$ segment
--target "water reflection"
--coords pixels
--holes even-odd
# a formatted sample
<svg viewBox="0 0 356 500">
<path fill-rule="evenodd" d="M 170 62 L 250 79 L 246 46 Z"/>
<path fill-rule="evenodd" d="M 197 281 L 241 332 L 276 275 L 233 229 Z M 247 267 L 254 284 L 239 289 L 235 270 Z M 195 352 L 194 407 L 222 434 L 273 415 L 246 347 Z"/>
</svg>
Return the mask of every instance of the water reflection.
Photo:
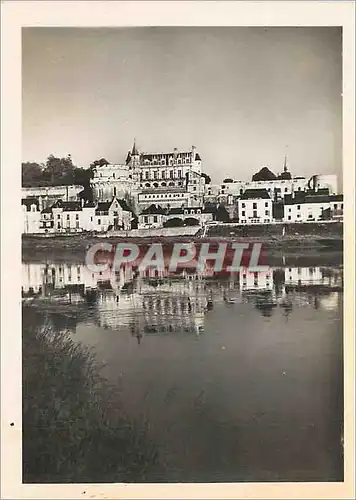
<svg viewBox="0 0 356 500">
<path fill-rule="evenodd" d="M 281 307 L 287 321 L 296 307 L 309 307 L 317 309 L 336 310 L 338 306 L 338 295 L 342 291 L 343 281 L 342 268 L 301 267 L 271 268 L 265 272 L 251 272 L 247 268 L 225 278 L 215 276 L 211 271 L 199 274 L 183 272 L 179 275 L 171 275 L 168 270 L 158 271 L 153 268 L 142 272 L 128 265 L 115 272 L 92 273 L 84 264 L 30 263 L 22 263 L 22 296 L 24 301 L 42 301 L 52 304 L 63 304 L 81 305 L 87 309 L 87 319 L 103 327 L 115 330 L 127 325 L 139 344 L 146 334 L 164 334 L 178 332 L 192 332 L 199 336 L 204 330 L 205 316 L 213 310 L 216 304 L 223 304 L 227 307 L 233 307 L 237 304 L 252 304 L 263 317 L 271 317 L 277 308 Z"/>
<path fill-rule="evenodd" d="M 246 269 L 227 277 L 216 277 L 213 273 L 172 275 L 152 269 L 144 274 L 129 266 L 114 274 L 93 274 L 82 264 L 48 262 L 23 264 L 22 294 L 25 314 L 31 322 L 49 317 L 57 329 L 70 328 L 74 339 L 92 347 L 105 365 L 106 374 L 112 384 L 121 387 L 124 409 L 135 418 L 140 415 L 149 423 L 151 436 L 160 446 L 166 468 L 163 480 L 168 482 L 249 481 L 317 481 L 342 480 L 341 430 L 342 424 L 342 298 L 343 276 L 341 267 L 276 267 L 263 274 L 256 274 Z"/>
</svg>

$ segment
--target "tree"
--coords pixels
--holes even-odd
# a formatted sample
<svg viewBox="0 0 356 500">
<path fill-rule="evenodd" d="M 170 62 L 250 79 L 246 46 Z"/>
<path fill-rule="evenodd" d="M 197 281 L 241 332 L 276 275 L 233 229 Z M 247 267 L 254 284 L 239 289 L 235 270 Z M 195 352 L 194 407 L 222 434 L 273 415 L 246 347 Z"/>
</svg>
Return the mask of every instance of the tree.
<svg viewBox="0 0 356 500">
<path fill-rule="evenodd" d="M 47 159 L 45 169 L 49 176 L 52 185 L 65 185 L 72 184 L 74 180 L 73 175 L 74 165 L 73 167 L 72 159 L 70 155 L 64 158 L 59 158 L 51 154 Z"/>
<path fill-rule="evenodd" d="M 90 167 L 94 168 L 102 166 L 108 165 L 111 163 L 104 158 L 102 158 L 100 159 L 96 160 L 90 164 Z"/>
<path fill-rule="evenodd" d="M 30 187 L 43 185 L 43 174 L 41 165 L 35 162 L 23 162 L 22 165 L 22 187 Z"/>
</svg>

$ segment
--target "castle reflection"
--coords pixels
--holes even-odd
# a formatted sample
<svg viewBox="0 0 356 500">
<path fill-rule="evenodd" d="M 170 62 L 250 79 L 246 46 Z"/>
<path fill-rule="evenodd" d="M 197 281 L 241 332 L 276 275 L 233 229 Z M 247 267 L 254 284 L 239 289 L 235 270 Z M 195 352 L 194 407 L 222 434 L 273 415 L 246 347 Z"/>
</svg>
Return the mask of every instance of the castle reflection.
<svg viewBox="0 0 356 500">
<path fill-rule="evenodd" d="M 179 275 L 171 275 L 168 270 L 158 271 L 153 268 L 143 272 L 128 265 L 115 272 L 92 273 L 84 264 L 54 263 L 22 263 L 22 297 L 24 302 L 47 301 L 53 305 L 80 304 L 85 307 L 88 312 L 87 316 L 100 326 L 116 330 L 125 325 L 140 343 L 145 334 L 165 334 L 175 332 L 193 332 L 199 336 L 204 330 L 204 317 L 218 305 L 233 307 L 240 304 L 251 305 L 265 317 L 272 316 L 277 308 L 282 308 L 287 319 L 296 307 L 310 307 L 330 310 L 338 308 L 338 298 L 343 286 L 342 269 L 317 267 L 271 268 L 265 272 L 252 272 L 248 269 L 242 269 L 237 273 L 224 277 L 214 275 L 211 269 L 199 274 L 183 272 Z"/>
</svg>

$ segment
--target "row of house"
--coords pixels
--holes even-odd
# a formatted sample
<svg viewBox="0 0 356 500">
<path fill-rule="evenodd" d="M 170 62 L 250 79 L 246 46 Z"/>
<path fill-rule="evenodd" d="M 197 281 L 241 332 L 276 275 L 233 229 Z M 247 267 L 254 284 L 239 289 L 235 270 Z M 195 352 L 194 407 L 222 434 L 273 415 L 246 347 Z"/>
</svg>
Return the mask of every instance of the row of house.
<svg viewBox="0 0 356 500">
<path fill-rule="evenodd" d="M 37 198 L 24 198 L 22 202 L 23 228 L 23 233 L 29 233 L 33 234 L 44 233 L 55 233 L 78 232 L 86 231 L 93 232 L 105 232 L 110 229 L 125 230 L 130 230 L 134 215 L 124 200 L 120 200 L 114 197 L 110 202 L 70 201 L 57 200 L 51 207 L 43 208 L 40 202 Z"/>
</svg>

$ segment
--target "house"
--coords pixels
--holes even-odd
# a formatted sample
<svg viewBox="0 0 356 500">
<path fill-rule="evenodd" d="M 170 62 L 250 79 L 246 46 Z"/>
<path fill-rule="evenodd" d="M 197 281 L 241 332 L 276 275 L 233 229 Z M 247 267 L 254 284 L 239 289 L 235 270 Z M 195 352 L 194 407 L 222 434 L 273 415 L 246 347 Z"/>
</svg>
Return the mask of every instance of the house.
<svg viewBox="0 0 356 500">
<path fill-rule="evenodd" d="M 115 196 L 112 201 L 104 202 L 98 202 L 95 208 L 95 231 L 106 231 L 110 229 L 119 230 L 131 230 L 131 225 L 132 213 L 125 200 L 118 200 Z"/>
<path fill-rule="evenodd" d="M 213 220 L 213 214 L 211 210 L 200 207 L 185 207 L 181 208 L 173 208 L 168 210 L 167 213 L 165 225 L 169 227 L 174 219 L 176 221 L 181 220 L 181 225 L 187 226 L 198 225 L 202 226 L 209 222 Z"/>
<path fill-rule="evenodd" d="M 39 200 L 35 198 L 26 198 L 21 201 L 23 224 L 22 229 L 22 233 L 27 234 L 34 234 L 40 232 L 40 222 L 41 218 L 40 205 Z"/>
<path fill-rule="evenodd" d="M 81 225 L 82 203 L 77 201 L 65 201 L 59 200 L 50 208 L 53 214 L 54 232 L 80 232 L 83 230 Z"/>
<path fill-rule="evenodd" d="M 152 204 L 147 208 L 140 213 L 138 219 L 138 229 L 159 228 L 163 227 L 164 223 L 166 220 L 166 211 L 159 205 Z"/>
<path fill-rule="evenodd" d="M 52 208 L 48 207 L 41 211 L 40 226 L 40 232 L 43 233 L 52 233 L 55 231 L 54 224 L 54 220 L 53 215 Z"/>
<path fill-rule="evenodd" d="M 273 221 L 272 206 L 272 201 L 267 190 L 265 189 L 247 189 L 237 201 L 238 207 L 238 218 L 240 223 L 269 223 Z"/>
<path fill-rule="evenodd" d="M 284 214 L 283 220 L 290 223 L 299 222 L 309 222 L 327 220 L 331 218 L 331 209 L 336 210 L 339 206 L 343 205 L 342 201 L 331 201 L 331 199 L 338 199 L 338 195 L 330 196 L 327 188 L 316 191 L 308 191 L 305 193 L 294 193 L 285 197 Z"/>
</svg>

